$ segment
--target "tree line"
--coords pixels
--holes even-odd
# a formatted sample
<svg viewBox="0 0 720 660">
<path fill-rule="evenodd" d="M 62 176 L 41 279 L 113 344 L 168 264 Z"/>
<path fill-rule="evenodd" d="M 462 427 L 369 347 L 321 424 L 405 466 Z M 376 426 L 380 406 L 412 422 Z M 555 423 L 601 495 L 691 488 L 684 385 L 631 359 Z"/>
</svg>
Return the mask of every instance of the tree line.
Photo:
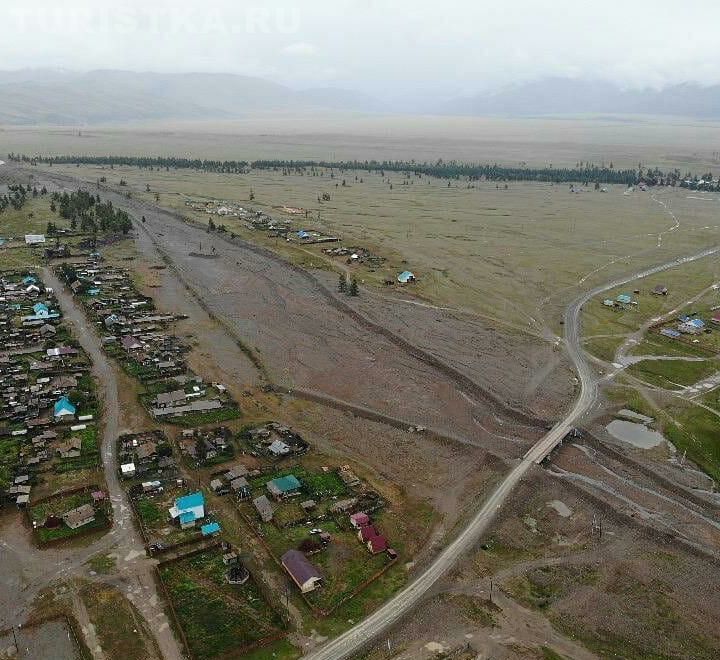
<svg viewBox="0 0 720 660">
<path fill-rule="evenodd" d="M 364 171 L 384 176 L 388 172 L 401 173 L 407 176 L 424 176 L 452 180 L 481 181 L 531 181 L 561 183 L 601 183 L 631 185 L 642 183 L 649 185 L 684 185 L 692 188 L 693 182 L 713 180 L 709 173 L 699 177 L 688 172 L 683 174 L 677 169 L 663 171 L 658 168 L 648 168 L 639 163 L 637 167 L 618 169 L 611 164 L 578 161 L 573 167 L 558 167 L 551 164 L 543 167 L 531 167 L 524 164 L 511 166 L 489 163 L 451 161 L 420 162 L 413 160 L 351 160 L 339 161 L 293 160 L 279 159 L 247 161 L 241 160 L 213 160 L 172 157 L 94 156 L 68 155 L 44 156 L 32 156 L 10 153 L 8 159 L 33 164 L 37 163 L 108 166 L 130 166 L 142 169 L 193 169 L 210 172 L 231 173 L 247 173 L 252 170 L 282 171 L 286 176 L 292 173 L 317 175 L 319 170 L 329 170 L 334 179 L 334 171 Z"/>
<path fill-rule="evenodd" d="M 33 164 L 39 163 L 58 164 L 109 166 L 112 170 L 115 166 L 127 166 L 150 170 L 161 169 L 194 169 L 213 172 L 230 173 L 241 173 L 247 171 L 248 165 L 247 161 L 225 160 L 192 159 L 177 157 L 149 157 L 117 156 L 85 156 L 69 155 L 47 156 L 29 156 L 21 154 L 10 153 L 7 158 L 12 161 Z"/>
</svg>

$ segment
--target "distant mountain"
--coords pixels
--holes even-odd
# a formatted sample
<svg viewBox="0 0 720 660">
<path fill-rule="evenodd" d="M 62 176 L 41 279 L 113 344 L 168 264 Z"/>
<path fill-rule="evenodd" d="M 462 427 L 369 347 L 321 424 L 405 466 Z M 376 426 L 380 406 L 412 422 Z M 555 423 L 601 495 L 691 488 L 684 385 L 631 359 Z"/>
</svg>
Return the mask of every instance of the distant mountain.
<svg viewBox="0 0 720 660">
<path fill-rule="evenodd" d="M 0 124 L 37 124 L 76 125 L 153 120 L 190 120 L 237 119 L 269 112 L 306 114 L 315 111 L 337 111 L 361 113 L 382 112 L 488 116 L 596 115 L 671 115 L 720 120 L 720 85 L 706 87 L 689 83 L 658 90 L 625 90 L 608 82 L 555 78 L 510 86 L 485 93 L 441 102 L 433 100 L 433 90 L 415 90 L 414 95 L 398 93 L 382 100 L 351 90 L 331 87 L 299 90 L 258 78 L 231 74 L 190 73 L 168 74 L 105 70 L 82 73 L 57 70 L 0 71 Z"/>
<path fill-rule="evenodd" d="M 379 102 L 367 96 L 345 90 L 329 88 L 298 91 L 285 86 L 258 78 L 228 74 L 189 73 L 183 74 L 166 74 L 105 70 L 82 73 L 42 70 L 0 72 L 0 124 L 49 124 L 80 125 L 107 122 L 121 122 L 160 119 L 222 119 L 239 118 L 262 112 L 284 111 L 343 110 L 369 112 L 381 109 Z"/>
<path fill-rule="evenodd" d="M 458 98 L 443 104 L 434 110 L 442 114 L 519 116 L 593 114 L 626 114 L 671 115 L 709 119 L 720 118 L 720 85 L 706 87 L 691 83 L 680 84 L 661 89 L 625 90 L 608 82 L 557 78 L 552 78 L 513 86 L 465 98 Z"/>
</svg>

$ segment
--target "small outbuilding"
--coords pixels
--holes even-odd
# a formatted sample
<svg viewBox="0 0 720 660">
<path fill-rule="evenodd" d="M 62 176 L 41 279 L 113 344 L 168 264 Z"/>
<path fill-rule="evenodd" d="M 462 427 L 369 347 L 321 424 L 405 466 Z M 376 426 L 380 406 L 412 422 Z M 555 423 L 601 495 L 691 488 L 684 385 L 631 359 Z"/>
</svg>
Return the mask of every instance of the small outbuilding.
<svg viewBox="0 0 720 660">
<path fill-rule="evenodd" d="M 414 274 L 410 271 L 407 270 L 400 273 L 397 277 L 398 283 L 405 284 L 415 282 L 416 279 Z"/>
</svg>

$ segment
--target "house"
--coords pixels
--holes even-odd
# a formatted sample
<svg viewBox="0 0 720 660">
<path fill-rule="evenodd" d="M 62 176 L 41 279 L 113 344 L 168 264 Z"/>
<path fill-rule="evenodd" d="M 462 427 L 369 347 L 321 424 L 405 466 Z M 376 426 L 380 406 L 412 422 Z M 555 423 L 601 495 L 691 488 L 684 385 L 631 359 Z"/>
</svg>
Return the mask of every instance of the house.
<svg viewBox="0 0 720 660">
<path fill-rule="evenodd" d="M 88 504 L 84 504 L 65 513 L 62 517 L 63 521 L 72 529 L 76 529 L 82 526 L 89 524 L 95 520 L 95 512 L 92 506 Z"/>
<path fill-rule="evenodd" d="M 372 537 L 378 536 L 378 532 L 373 525 L 367 525 L 360 528 L 357 535 L 360 542 L 364 544 L 368 542 Z"/>
<path fill-rule="evenodd" d="M 269 499 L 265 495 L 261 495 L 253 500 L 253 504 L 261 518 L 262 522 L 270 522 L 273 518 L 273 510 Z"/>
<path fill-rule="evenodd" d="M 285 456 L 291 452 L 290 447 L 285 443 L 279 439 L 275 439 L 268 447 L 268 452 L 275 457 Z"/>
<path fill-rule="evenodd" d="M 316 508 L 317 507 L 317 503 L 314 499 L 310 499 L 300 503 L 300 506 L 303 510 L 306 513 Z"/>
<path fill-rule="evenodd" d="M 293 475 L 288 475 L 268 481 L 266 486 L 271 495 L 278 501 L 284 499 L 298 495 L 301 488 L 301 484 L 297 478 Z"/>
<path fill-rule="evenodd" d="M 134 337 L 130 336 L 123 336 L 121 339 L 121 343 L 123 347 L 128 352 L 136 351 L 143 348 L 143 344 Z"/>
<path fill-rule="evenodd" d="M 39 332 L 42 337 L 50 337 L 55 336 L 57 331 L 55 327 L 46 323 L 39 328 Z"/>
<path fill-rule="evenodd" d="M 74 417 L 76 413 L 76 408 L 72 404 L 67 397 L 63 396 L 54 404 L 54 416 L 56 420 L 68 419 Z"/>
<path fill-rule="evenodd" d="M 307 593 L 316 589 L 322 583 L 322 577 L 319 571 L 306 557 L 302 552 L 292 549 L 283 554 L 281 558 L 281 562 L 283 566 L 302 593 Z"/>
<path fill-rule="evenodd" d="M 184 390 L 175 390 L 173 391 L 160 393 L 156 396 L 155 405 L 160 408 L 171 406 L 174 406 L 186 400 L 186 395 Z"/>
<path fill-rule="evenodd" d="M 660 330 L 660 334 L 667 337 L 674 339 L 681 337 L 681 333 L 676 330 L 669 328 L 664 328 Z"/>
<path fill-rule="evenodd" d="M 701 319 L 693 318 L 692 319 L 688 319 L 682 322 L 678 326 L 678 331 L 685 334 L 699 334 L 703 332 L 705 327 L 705 323 Z"/>
<path fill-rule="evenodd" d="M 136 472 L 136 467 L 133 461 L 129 463 L 123 464 L 120 466 L 122 478 L 131 478 L 135 476 Z"/>
<path fill-rule="evenodd" d="M 204 496 L 202 492 L 198 491 L 193 493 L 177 498 L 173 507 L 169 508 L 169 512 L 170 516 L 173 520 L 177 519 L 183 529 L 194 526 L 196 521 L 205 517 L 204 504 Z"/>
<path fill-rule="evenodd" d="M 359 529 L 366 526 L 370 525 L 370 518 L 366 513 L 362 512 L 358 512 L 351 515 L 350 520 L 351 525 L 356 529 Z"/>
<path fill-rule="evenodd" d="M 718 312 L 714 314 L 711 319 L 711 322 L 715 324 L 720 325 L 720 312 Z"/>
<path fill-rule="evenodd" d="M 37 303 L 33 306 L 33 310 L 35 318 L 48 318 L 50 314 L 50 310 L 45 304 L 41 303 Z"/>
<path fill-rule="evenodd" d="M 380 534 L 376 536 L 372 537 L 366 542 L 366 546 L 371 554 L 377 554 L 384 551 L 388 549 L 388 544 L 386 538 Z"/>
<path fill-rule="evenodd" d="M 400 273 L 397 277 L 398 283 L 405 284 L 415 282 L 416 279 L 414 274 L 410 271 L 407 270 Z"/>
<path fill-rule="evenodd" d="M 58 445 L 57 449 L 59 457 L 63 459 L 76 458 L 81 455 L 82 441 L 79 437 L 71 437 L 65 442 Z"/>
<path fill-rule="evenodd" d="M 358 502 L 358 498 L 351 498 L 349 499 L 341 500 L 333 504 L 330 509 L 330 513 L 345 513 L 353 508 Z"/>
<path fill-rule="evenodd" d="M 652 293 L 655 295 L 661 295 L 665 296 L 668 294 L 668 290 L 667 286 L 663 285 L 658 285 L 653 288 Z"/>
<path fill-rule="evenodd" d="M 630 295 L 626 294 L 619 294 L 616 299 L 616 302 L 621 305 L 628 305 L 635 304 Z"/>
<path fill-rule="evenodd" d="M 603 300 L 603 305 L 609 307 L 614 307 L 615 305 L 615 301 L 611 299 L 607 299 Z"/>
</svg>

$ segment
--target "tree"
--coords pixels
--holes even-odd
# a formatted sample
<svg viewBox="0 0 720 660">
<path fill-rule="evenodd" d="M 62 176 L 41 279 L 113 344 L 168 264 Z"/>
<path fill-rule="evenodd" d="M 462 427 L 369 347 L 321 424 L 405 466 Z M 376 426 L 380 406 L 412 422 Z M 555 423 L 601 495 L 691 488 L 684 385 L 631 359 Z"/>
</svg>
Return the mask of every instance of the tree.
<svg viewBox="0 0 720 660">
<path fill-rule="evenodd" d="M 357 282 L 358 281 L 354 278 L 353 278 L 350 285 L 349 291 L 349 295 L 355 297 L 359 295 L 359 290 Z"/>
<path fill-rule="evenodd" d="M 340 274 L 338 284 L 338 292 L 342 293 L 346 293 L 347 291 L 347 279 L 345 274 Z"/>
</svg>

